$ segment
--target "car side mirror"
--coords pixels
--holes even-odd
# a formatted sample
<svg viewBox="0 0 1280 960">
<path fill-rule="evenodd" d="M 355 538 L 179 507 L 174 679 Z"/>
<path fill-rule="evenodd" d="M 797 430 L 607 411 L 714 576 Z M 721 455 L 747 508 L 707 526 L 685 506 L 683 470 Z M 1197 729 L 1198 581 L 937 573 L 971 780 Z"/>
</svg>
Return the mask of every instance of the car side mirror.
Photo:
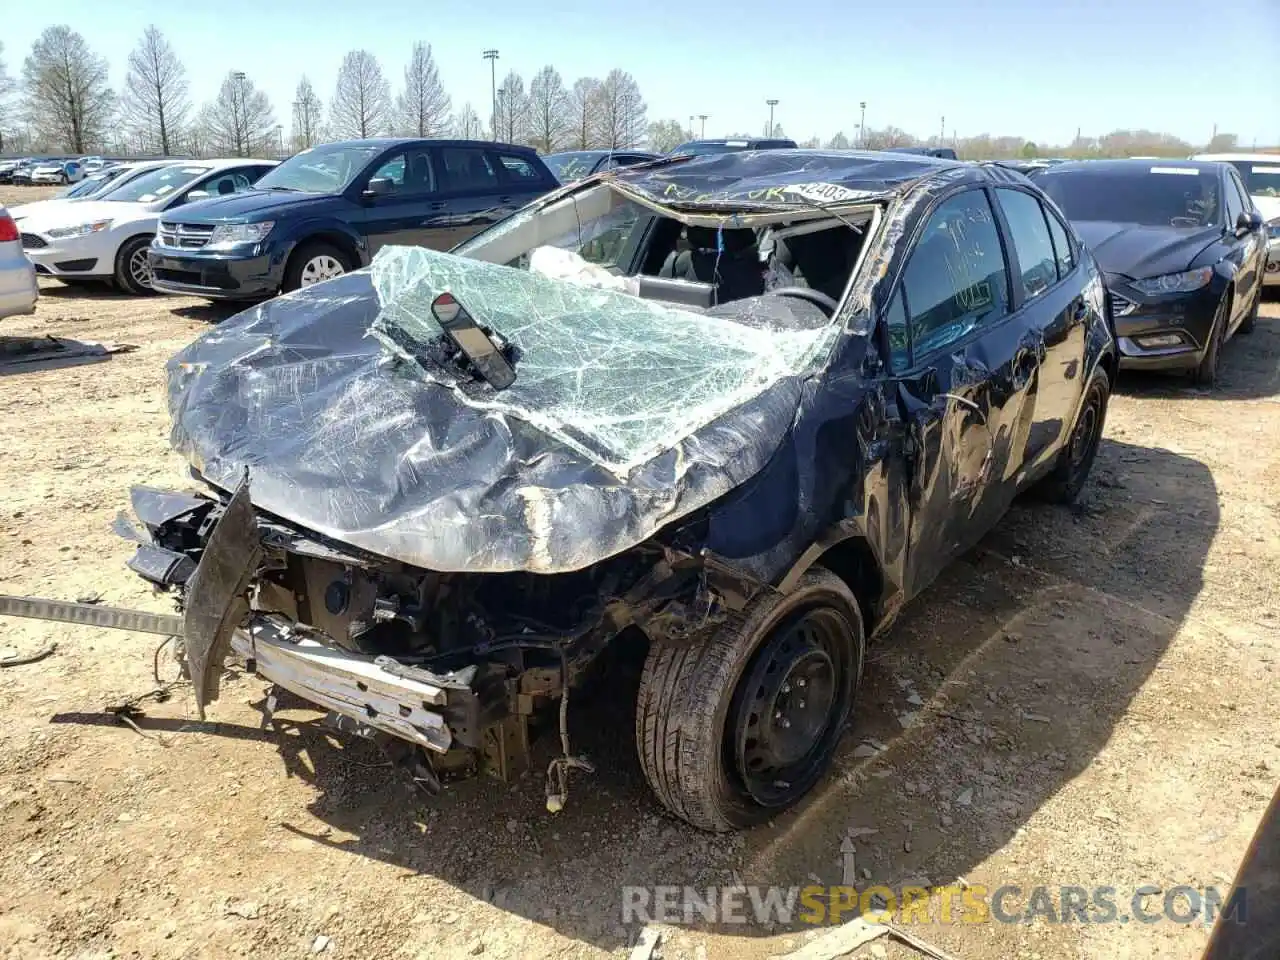
<svg viewBox="0 0 1280 960">
<path fill-rule="evenodd" d="M 392 192 L 393 184 L 391 180 L 387 178 L 372 178 L 361 195 L 367 199 L 373 199 L 382 196 L 388 195 Z"/>
<path fill-rule="evenodd" d="M 1237 235 L 1259 231 L 1263 225 L 1263 220 L 1261 214 L 1257 212 L 1242 211 L 1237 219 L 1236 226 Z"/>
</svg>

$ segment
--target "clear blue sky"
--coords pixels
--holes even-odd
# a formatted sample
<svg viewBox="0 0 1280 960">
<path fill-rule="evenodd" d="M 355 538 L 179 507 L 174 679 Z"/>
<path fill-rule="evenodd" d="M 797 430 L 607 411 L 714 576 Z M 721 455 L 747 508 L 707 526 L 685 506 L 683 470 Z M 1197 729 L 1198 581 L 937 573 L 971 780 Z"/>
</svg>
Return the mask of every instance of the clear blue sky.
<svg viewBox="0 0 1280 960">
<path fill-rule="evenodd" d="M 776 121 L 795 138 L 852 131 L 863 99 L 869 128 L 894 123 L 921 137 L 935 134 L 945 114 L 947 134 L 1020 134 L 1040 142 L 1066 143 L 1079 127 L 1089 136 L 1124 127 L 1167 131 L 1196 144 L 1206 142 L 1213 128 L 1239 134 L 1241 144 L 1280 144 L 1280 0 L 1064 0 L 875 0 L 814 0 L 806 4 L 734 0 L 622 3 L 617 0 L 562 0 L 441 3 L 422 0 L 252 0 L 176 4 L 171 0 L 63 0 L 44 4 L 12 0 L 13 10 L 0 19 L 8 72 L 17 77 L 32 41 L 50 23 L 70 23 L 110 62 L 112 84 L 121 84 L 127 54 L 150 22 L 161 28 L 188 67 L 193 101 L 210 99 L 228 69 L 244 70 L 269 96 L 287 132 L 295 83 L 304 71 L 327 103 L 343 52 L 361 46 L 376 54 L 395 88 L 415 39 L 431 43 L 456 109 L 468 100 L 487 121 L 491 82 L 482 49 L 500 49 L 499 78 L 512 67 L 528 78 L 544 64 L 555 64 L 567 82 L 620 67 L 634 74 L 653 120 L 708 113 L 707 136 L 764 129 L 768 114 L 765 98 L 777 98 Z"/>
</svg>

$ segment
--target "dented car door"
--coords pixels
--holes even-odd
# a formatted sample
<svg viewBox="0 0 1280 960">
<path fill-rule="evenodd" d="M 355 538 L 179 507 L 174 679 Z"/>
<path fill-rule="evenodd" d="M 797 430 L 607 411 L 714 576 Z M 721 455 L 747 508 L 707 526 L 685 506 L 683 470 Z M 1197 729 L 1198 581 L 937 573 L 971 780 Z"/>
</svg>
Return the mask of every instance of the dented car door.
<svg viewBox="0 0 1280 960">
<path fill-rule="evenodd" d="M 913 246 L 889 303 L 886 319 L 899 400 L 907 430 L 910 520 L 905 590 L 910 597 L 928 585 L 952 558 L 972 545 L 1000 518 L 1012 499 L 1034 413 L 1032 389 L 1043 353 L 1043 331 L 1011 311 L 1007 264 L 987 192 L 970 188 L 942 200 L 929 215 Z"/>
</svg>

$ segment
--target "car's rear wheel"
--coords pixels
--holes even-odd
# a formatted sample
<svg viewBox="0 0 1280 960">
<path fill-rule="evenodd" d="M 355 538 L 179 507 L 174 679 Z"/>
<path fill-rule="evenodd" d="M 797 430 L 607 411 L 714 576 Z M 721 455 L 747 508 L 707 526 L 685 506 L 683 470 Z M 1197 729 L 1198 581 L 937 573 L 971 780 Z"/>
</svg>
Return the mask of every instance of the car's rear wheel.
<svg viewBox="0 0 1280 960">
<path fill-rule="evenodd" d="M 129 239 L 122 244 L 117 254 L 113 279 L 118 287 L 124 292 L 135 295 L 147 295 L 155 292 L 152 286 L 153 276 L 147 253 L 152 241 L 151 236 L 138 236 Z"/>
<path fill-rule="evenodd" d="M 1263 290 L 1260 285 L 1258 292 L 1255 297 L 1251 310 L 1239 328 L 1240 334 L 1249 334 L 1253 332 L 1258 318 L 1263 296 Z"/>
<path fill-rule="evenodd" d="M 295 250 L 289 261 L 285 274 L 282 288 L 284 292 L 289 292 L 343 275 L 351 270 L 353 266 L 347 254 L 330 244 L 317 241 L 304 244 Z"/>
<path fill-rule="evenodd" d="M 1087 386 L 1070 438 L 1061 453 L 1052 473 L 1039 484 L 1036 492 L 1044 499 L 1052 503 L 1071 504 L 1077 499 L 1091 471 L 1105 426 L 1106 413 L 1109 405 L 1110 378 L 1100 364 L 1094 371 Z"/>
<path fill-rule="evenodd" d="M 1215 386 L 1218 378 L 1220 355 L 1230 315 L 1230 294 L 1226 293 L 1216 309 L 1208 339 L 1208 345 L 1200 362 L 1192 373 L 1192 380 L 1197 386 L 1211 387 Z"/>
<path fill-rule="evenodd" d="M 716 832 L 744 828 L 776 815 L 805 796 L 828 770 L 851 712 L 864 661 L 865 637 L 857 600 L 843 580 L 827 570 L 814 567 L 788 595 L 767 590 L 707 637 L 694 642 L 656 642 L 648 652 L 637 700 L 636 735 L 640 761 L 651 788 L 667 809 L 696 827 Z"/>
</svg>

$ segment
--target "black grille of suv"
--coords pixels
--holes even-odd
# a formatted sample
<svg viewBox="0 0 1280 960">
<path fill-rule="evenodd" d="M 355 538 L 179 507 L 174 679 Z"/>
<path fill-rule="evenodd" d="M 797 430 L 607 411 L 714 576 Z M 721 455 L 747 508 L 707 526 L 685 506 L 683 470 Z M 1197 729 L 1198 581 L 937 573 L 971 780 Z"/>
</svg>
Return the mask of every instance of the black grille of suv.
<svg viewBox="0 0 1280 960">
<path fill-rule="evenodd" d="M 163 222 L 159 226 L 158 234 L 159 242 L 163 246 L 180 249 L 199 249 L 208 243 L 214 230 L 213 226 L 206 225 Z"/>
</svg>

